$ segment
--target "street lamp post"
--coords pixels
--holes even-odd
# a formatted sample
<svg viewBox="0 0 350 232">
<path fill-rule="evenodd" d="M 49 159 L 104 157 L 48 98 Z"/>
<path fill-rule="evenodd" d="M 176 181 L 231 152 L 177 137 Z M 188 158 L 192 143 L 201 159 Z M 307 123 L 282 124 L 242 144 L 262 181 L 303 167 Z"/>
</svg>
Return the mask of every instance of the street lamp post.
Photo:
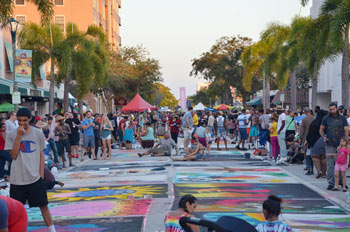
<svg viewBox="0 0 350 232">
<path fill-rule="evenodd" d="M 16 36 L 19 22 L 16 19 L 12 18 L 9 21 L 9 26 L 11 34 L 12 42 L 13 61 L 13 70 L 12 74 L 13 80 L 13 90 L 12 94 L 16 92 L 18 92 L 18 85 L 15 78 L 15 74 L 16 58 Z M 14 108 L 16 112 L 18 109 L 18 104 L 14 104 Z"/>
</svg>

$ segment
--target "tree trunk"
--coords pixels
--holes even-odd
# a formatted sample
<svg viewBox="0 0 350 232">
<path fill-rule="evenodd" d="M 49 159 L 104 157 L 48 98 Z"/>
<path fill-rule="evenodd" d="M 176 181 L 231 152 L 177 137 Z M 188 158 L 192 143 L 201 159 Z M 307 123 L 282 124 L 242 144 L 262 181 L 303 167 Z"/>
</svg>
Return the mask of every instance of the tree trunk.
<svg viewBox="0 0 350 232">
<path fill-rule="evenodd" d="M 54 76 L 54 58 L 51 51 L 51 57 L 50 55 L 51 63 L 50 78 L 50 82 L 49 99 L 49 113 L 51 114 L 54 110 L 54 87 L 55 83 Z"/>
<path fill-rule="evenodd" d="M 83 114 L 83 104 L 82 100 L 78 100 L 78 106 L 80 115 L 81 114 Z"/>
<path fill-rule="evenodd" d="M 291 88 L 291 107 L 292 111 L 296 111 L 297 107 L 297 94 L 296 77 L 296 68 L 294 68 L 291 74 L 290 84 Z"/>
<path fill-rule="evenodd" d="M 311 105 L 313 111 L 317 105 L 317 96 L 318 80 L 318 75 L 317 66 L 315 66 L 315 69 L 313 73 L 312 84 L 312 90 Z"/>
<path fill-rule="evenodd" d="M 263 102 L 263 108 L 266 109 L 270 109 L 270 86 L 269 77 L 267 77 L 265 71 L 263 71 L 263 98 L 262 96 Z"/>
<path fill-rule="evenodd" d="M 342 105 L 346 108 L 348 109 L 350 105 L 349 104 L 349 61 L 348 57 L 349 41 L 349 26 L 348 24 L 345 30 L 344 41 L 343 49 L 342 66 Z"/>
<path fill-rule="evenodd" d="M 54 108 L 54 83 L 55 85 L 54 76 L 54 64 L 53 47 L 53 41 L 52 28 L 50 23 L 50 39 L 51 43 L 50 56 L 51 62 L 50 79 L 50 84 L 49 101 L 49 112 L 50 114 L 53 112 Z"/>
<path fill-rule="evenodd" d="M 264 109 L 270 109 L 270 104 L 271 106 L 270 99 L 270 77 L 266 77 L 265 79 L 266 83 L 265 85 L 266 91 L 266 107 L 268 107 Z"/>
<path fill-rule="evenodd" d="M 64 112 L 68 112 L 69 110 L 70 105 L 69 100 L 69 88 L 71 80 L 72 68 L 71 66 L 71 70 L 68 73 L 65 78 L 64 85 Z"/>
</svg>

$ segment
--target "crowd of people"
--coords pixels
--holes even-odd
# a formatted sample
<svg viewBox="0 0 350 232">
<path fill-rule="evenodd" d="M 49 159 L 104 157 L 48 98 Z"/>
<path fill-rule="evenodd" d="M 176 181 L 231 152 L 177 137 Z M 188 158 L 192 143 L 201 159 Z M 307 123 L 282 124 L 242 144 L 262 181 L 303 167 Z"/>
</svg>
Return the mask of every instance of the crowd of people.
<svg viewBox="0 0 350 232">
<path fill-rule="evenodd" d="M 22 203 L 28 202 L 31 207 L 40 207 L 44 220 L 50 231 L 55 231 L 49 210 L 46 192 L 48 183 L 44 181 L 45 175 L 44 152 L 52 159 L 56 167 L 65 168 L 68 158 L 68 166 L 72 168 L 74 158 L 84 161 L 85 155 L 95 160 L 100 159 L 111 159 L 112 148 L 119 149 L 126 149 L 136 143 L 148 150 L 137 154 L 141 157 L 146 155 L 159 156 L 169 156 L 175 161 L 209 160 L 212 143 L 217 143 L 217 150 L 220 150 L 222 140 L 226 150 L 230 150 L 228 144 L 233 144 L 236 149 L 244 151 L 250 151 L 257 155 L 264 156 L 277 164 L 283 163 L 294 164 L 305 164 L 306 175 L 313 175 L 316 168 L 316 178 L 326 178 L 328 183 L 327 190 L 347 192 L 346 179 L 346 171 L 349 165 L 349 145 L 348 141 L 350 116 L 350 111 L 346 111 L 342 106 L 338 107 L 336 103 L 330 103 L 327 111 L 317 107 L 313 110 L 308 109 L 286 110 L 279 106 L 275 109 L 261 110 L 220 111 L 216 112 L 194 111 L 190 106 L 186 113 L 154 112 L 149 112 L 122 114 L 120 113 L 104 115 L 94 114 L 88 111 L 85 115 L 67 113 L 60 115 L 53 113 L 44 117 L 38 115 L 33 117 L 28 109 L 21 109 L 17 112 L 9 112 L 7 119 L 0 119 L 0 178 L 11 182 L 10 197 Z M 183 147 L 185 155 L 181 157 L 172 157 L 174 147 L 178 155 L 180 148 L 179 137 L 183 137 Z M 51 186 L 62 183 L 55 181 L 51 176 L 49 181 Z M 269 205 L 278 202 L 277 198 L 271 197 Z M 0 204 L 9 204 L 8 200 L 0 198 Z M 5 163 L 10 174 L 5 175 Z M 260 226 L 263 228 L 272 226 L 268 223 Z M 273 214 L 278 216 L 278 210 Z"/>
</svg>

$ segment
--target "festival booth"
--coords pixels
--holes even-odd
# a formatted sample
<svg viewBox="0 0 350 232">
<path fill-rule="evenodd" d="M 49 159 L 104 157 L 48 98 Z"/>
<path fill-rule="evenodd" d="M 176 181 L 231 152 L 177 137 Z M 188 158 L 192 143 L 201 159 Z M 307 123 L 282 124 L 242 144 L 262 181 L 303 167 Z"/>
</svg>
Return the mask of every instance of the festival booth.
<svg viewBox="0 0 350 232">
<path fill-rule="evenodd" d="M 140 112 L 152 110 L 154 111 L 158 109 L 147 102 L 138 94 L 136 94 L 136 95 L 127 105 L 122 108 L 122 112 Z M 126 143 L 126 145 L 127 149 L 131 149 L 132 143 L 134 142 L 133 139 L 133 130 L 129 129 L 126 129 L 125 132 L 124 140 Z M 145 144 L 141 144 L 142 147 L 146 147 L 146 145 L 149 141 L 142 141 L 146 143 Z M 150 141 L 152 142 L 152 148 L 154 144 L 154 142 L 155 141 Z"/>
<path fill-rule="evenodd" d="M 149 109 L 155 111 L 157 110 L 157 108 L 151 105 L 147 102 L 138 94 L 136 94 L 136 95 L 127 105 L 122 108 L 122 112 L 139 112 L 148 111 Z"/>
<path fill-rule="evenodd" d="M 232 108 L 233 107 L 223 104 L 213 107 L 215 110 L 231 110 Z"/>
<path fill-rule="evenodd" d="M 204 111 L 206 107 L 201 103 L 197 104 L 193 109 L 195 111 Z"/>
</svg>

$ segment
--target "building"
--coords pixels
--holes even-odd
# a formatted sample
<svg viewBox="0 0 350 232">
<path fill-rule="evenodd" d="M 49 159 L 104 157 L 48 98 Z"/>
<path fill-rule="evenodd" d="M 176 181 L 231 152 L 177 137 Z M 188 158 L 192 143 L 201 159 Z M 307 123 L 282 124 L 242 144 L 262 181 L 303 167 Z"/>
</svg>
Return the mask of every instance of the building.
<svg viewBox="0 0 350 232">
<path fill-rule="evenodd" d="M 197 91 L 200 91 L 208 88 L 210 84 L 210 82 L 198 82 L 197 85 Z"/>
<path fill-rule="evenodd" d="M 118 51 L 121 45 L 120 29 L 121 21 L 119 14 L 119 10 L 121 7 L 121 0 L 54 0 L 54 23 L 58 25 L 65 31 L 68 23 L 72 22 L 78 26 L 79 30 L 84 31 L 91 25 L 96 25 L 102 27 L 106 34 L 109 42 L 116 51 Z M 14 0 L 15 4 L 14 14 L 14 18 L 22 24 L 29 22 L 40 23 L 40 16 L 35 5 L 25 0 Z M 93 112 L 102 113 L 106 113 L 106 109 L 100 96 L 96 96 L 90 93 L 85 97 L 83 101 Z M 47 93 L 50 85 L 48 80 L 44 77 L 43 80 L 38 83 L 38 87 L 43 88 L 43 92 L 48 97 Z M 44 106 L 40 107 L 34 111 L 39 114 L 48 114 L 48 99 L 44 98 L 45 102 Z M 61 87 L 55 89 L 56 95 L 58 99 L 63 99 L 63 84 Z M 1 77 L 5 77 L 5 75 L 1 75 Z"/>
<path fill-rule="evenodd" d="M 102 27 L 106 33 L 109 43 L 117 49 L 120 47 L 121 43 L 120 31 L 121 21 L 119 14 L 119 10 L 121 7 L 121 0 L 54 0 L 54 23 L 58 24 L 65 32 L 67 23 L 74 22 L 80 30 L 85 32 L 90 25 L 97 25 Z M 37 10 L 36 6 L 26 0 L 14 0 L 15 4 L 14 17 L 21 23 L 31 22 L 40 23 L 40 15 Z"/>
<path fill-rule="evenodd" d="M 334 60 L 325 62 L 325 63 L 321 68 L 319 72 L 318 80 L 317 95 L 317 105 L 321 106 L 322 109 L 327 109 L 329 103 L 335 101 L 333 102 L 338 102 L 339 105 L 342 104 L 342 98 L 341 94 L 342 92 L 341 73 L 342 55 L 338 55 Z M 310 11 L 311 17 L 317 18 L 319 14 L 320 8 L 324 0 L 313 0 L 313 4 Z M 312 89 L 310 89 L 309 94 L 309 105 L 311 108 L 311 103 Z"/>
</svg>

